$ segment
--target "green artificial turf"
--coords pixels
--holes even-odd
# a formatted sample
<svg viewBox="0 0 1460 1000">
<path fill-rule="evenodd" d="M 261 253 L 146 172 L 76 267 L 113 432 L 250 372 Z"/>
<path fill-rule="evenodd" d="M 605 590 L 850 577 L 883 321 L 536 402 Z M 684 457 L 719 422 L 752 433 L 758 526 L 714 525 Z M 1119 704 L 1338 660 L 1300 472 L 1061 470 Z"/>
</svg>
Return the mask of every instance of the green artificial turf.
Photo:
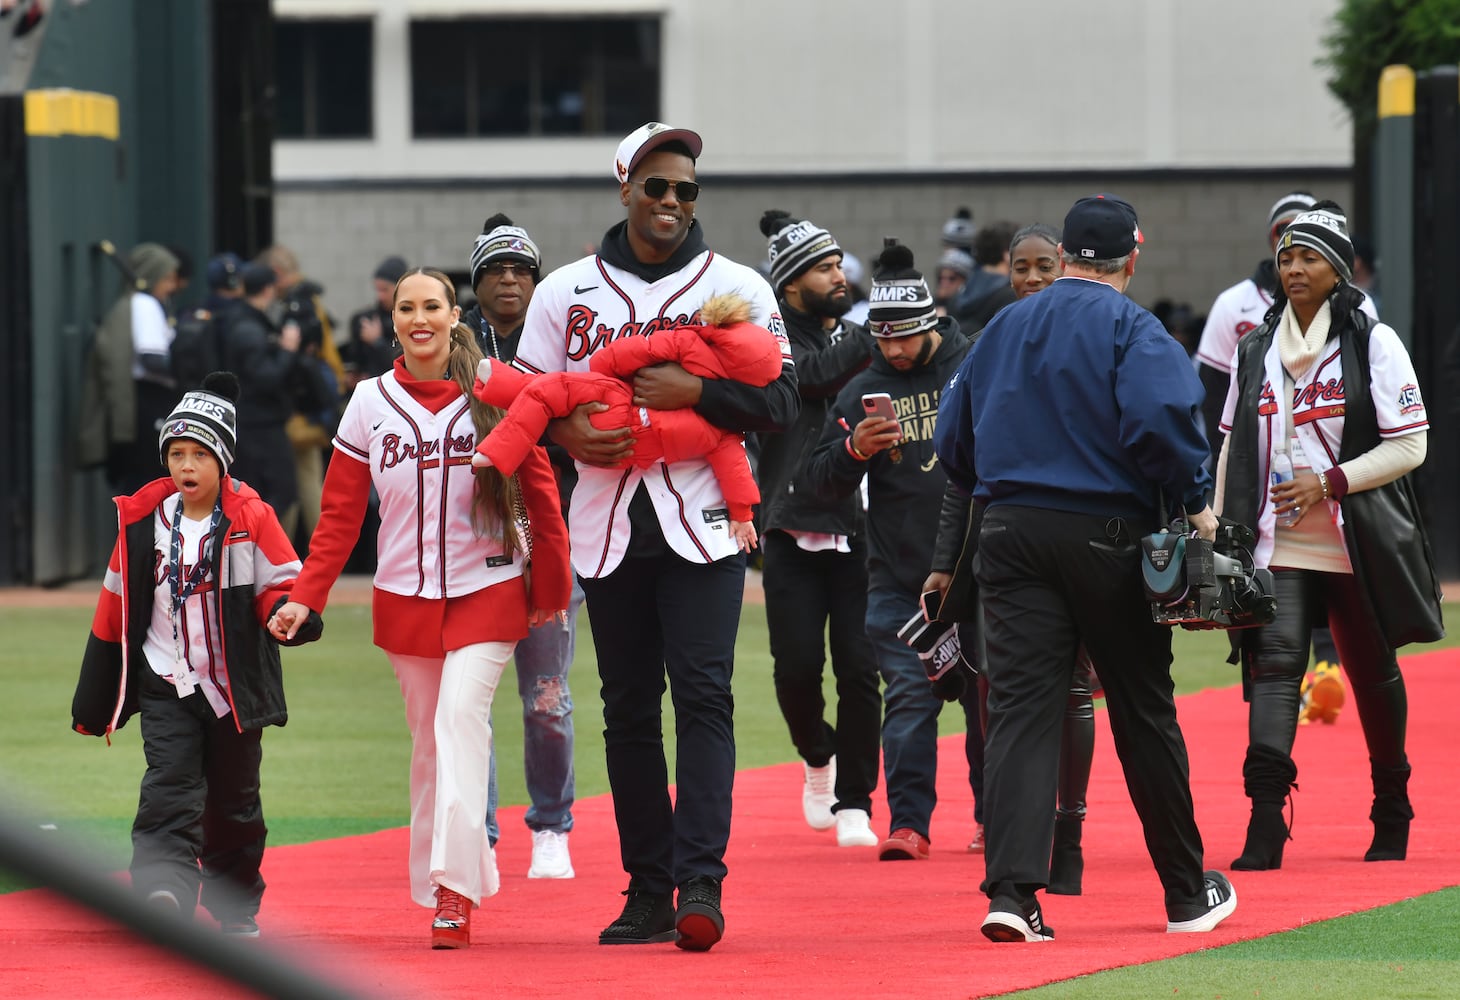
<svg viewBox="0 0 1460 1000">
<path fill-rule="evenodd" d="M 324 641 L 284 653 L 290 724 L 265 733 L 262 787 L 271 844 L 298 843 L 406 824 L 408 742 L 397 683 L 382 653 L 372 645 L 368 608 L 337 606 L 329 610 Z M 124 869 L 143 762 L 135 719 L 106 742 L 69 732 L 69 704 L 91 617 L 90 609 L 0 609 L 0 801 L 6 810 L 83 843 L 95 862 Z M 1460 996 L 1460 931 L 1456 926 L 1460 889 L 1240 945 L 1071 981 L 1027 993 L 1035 997 L 1452 997 Z M 796 759 L 775 700 L 763 607 L 747 603 L 742 617 L 734 686 L 739 767 L 752 768 Z M 585 797 L 607 792 L 601 730 L 601 708 L 587 617 L 580 619 L 578 652 L 573 671 L 578 795 Z M 1225 633 L 1176 631 L 1174 676 L 1179 694 L 1237 683 Z M 499 756 L 500 802 L 524 805 L 520 704 L 511 685 L 505 685 L 494 715 Z M 964 730 L 957 705 L 944 711 L 939 729 L 946 735 Z M 0 892 L 19 886 L 0 870 Z M 835 703 L 828 675 L 827 701 Z"/>
</svg>

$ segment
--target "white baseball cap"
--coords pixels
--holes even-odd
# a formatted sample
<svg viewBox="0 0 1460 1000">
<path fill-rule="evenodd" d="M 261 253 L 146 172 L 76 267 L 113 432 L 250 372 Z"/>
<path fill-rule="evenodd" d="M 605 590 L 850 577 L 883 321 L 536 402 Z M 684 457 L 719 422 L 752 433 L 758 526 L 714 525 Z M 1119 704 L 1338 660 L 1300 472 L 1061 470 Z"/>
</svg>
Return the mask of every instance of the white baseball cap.
<svg viewBox="0 0 1460 1000">
<path fill-rule="evenodd" d="M 702 139 L 696 132 L 685 129 L 678 129 L 662 122 L 647 122 L 622 140 L 617 149 L 614 162 L 614 176 L 620 183 L 625 182 L 644 156 L 666 143 L 677 141 L 687 145 L 692 159 L 697 159 L 702 151 Z"/>
</svg>

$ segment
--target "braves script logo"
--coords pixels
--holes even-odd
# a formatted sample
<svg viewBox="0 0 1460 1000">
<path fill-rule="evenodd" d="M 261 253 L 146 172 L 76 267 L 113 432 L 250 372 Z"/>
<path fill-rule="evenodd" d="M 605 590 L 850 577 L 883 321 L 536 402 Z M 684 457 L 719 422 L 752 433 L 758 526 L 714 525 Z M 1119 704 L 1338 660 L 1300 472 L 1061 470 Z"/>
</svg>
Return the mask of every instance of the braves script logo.
<svg viewBox="0 0 1460 1000">
<path fill-rule="evenodd" d="M 574 304 L 569 309 L 565 329 L 567 356 L 570 360 L 582 360 L 613 341 L 630 336 L 646 336 L 662 330 L 669 330 L 701 323 L 698 309 L 692 315 L 657 316 L 643 323 L 627 322 L 616 329 L 605 324 L 597 323 L 597 313 L 584 304 Z"/>
<path fill-rule="evenodd" d="M 1335 379 L 1331 378 L 1323 382 L 1315 381 L 1300 389 L 1295 390 L 1294 404 L 1294 410 L 1318 405 L 1319 401 L 1328 402 L 1336 401 L 1341 402 L 1345 399 L 1342 379 Z"/>
<path fill-rule="evenodd" d="M 416 460 L 422 462 L 423 466 L 434 467 L 440 462 L 434 460 L 441 452 L 442 441 L 434 440 L 417 444 L 403 440 L 399 434 L 389 433 L 382 438 L 381 447 L 380 471 L 385 471 L 393 468 L 404 461 Z M 469 434 L 448 439 L 448 458 L 451 453 L 468 454 L 474 449 L 475 443 L 473 436 Z"/>
</svg>

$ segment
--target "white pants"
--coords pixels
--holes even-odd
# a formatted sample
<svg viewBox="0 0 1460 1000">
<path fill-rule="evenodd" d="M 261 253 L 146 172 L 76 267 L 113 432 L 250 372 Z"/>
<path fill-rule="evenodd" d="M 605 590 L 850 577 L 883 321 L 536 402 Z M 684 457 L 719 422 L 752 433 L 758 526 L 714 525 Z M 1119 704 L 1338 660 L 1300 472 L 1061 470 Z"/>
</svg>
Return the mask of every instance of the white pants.
<svg viewBox="0 0 1460 1000">
<path fill-rule="evenodd" d="M 500 883 L 494 854 L 485 827 L 492 736 L 490 718 L 495 691 L 515 644 L 504 642 L 479 643 L 449 652 L 443 659 L 386 653 L 401 686 L 412 743 L 410 782 L 411 804 L 409 866 L 412 899 L 421 906 L 435 907 L 437 886 L 445 886 L 465 896 L 475 904 L 499 891 Z"/>
</svg>

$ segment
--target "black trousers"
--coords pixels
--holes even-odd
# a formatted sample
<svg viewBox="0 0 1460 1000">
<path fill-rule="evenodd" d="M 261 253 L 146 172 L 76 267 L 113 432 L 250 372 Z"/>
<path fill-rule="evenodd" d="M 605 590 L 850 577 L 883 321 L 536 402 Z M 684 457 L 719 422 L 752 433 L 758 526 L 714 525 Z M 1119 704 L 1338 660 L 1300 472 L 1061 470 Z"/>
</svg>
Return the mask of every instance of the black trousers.
<svg viewBox="0 0 1460 1000">
<path fill-rule="evenodd" d="M 1258 647 L 1252 659 L 1248 740 L 1290 755 L 1295 739 L 1302 680 L 1308 666 L 1308 639 L 1311 629 L 1326 624 L 1330 630 L 1357 709 L 1371 759 L 1382 768 L 1400 767 L 1406 763 L 1407 695 L 1395 652 L 1380 631 L 1354 575 L 1278 569 L 1274 573 L 1277 618 L 1258 632 Z"/>
<path fill-rule="evenodd" d="M 159 890 L 172 890 L 188 915 L 200 901 L 220 921 L 257 914 L 265 884 L 259 872 L 267 833 L 260 800 L 261 730 L 237 732 L 232 714 L 218 719 L 200 689 L 179 700 L 172 685 L 144 663 L 132 665 L 139 671 L 140 723 L 147 766 L 140 789 L 139 804 L 132 831 L 133 853 L 130 870 L 134 887 L 144 895 Z"/>
<path fill-rule="evenodd" d="M 726 876 L 723 858 L 729 839 L 735 756 L 731 683 L 746 564 L 740 553 L 709 564 L 691 563 L 664 548 L 658 554 L 626 557 L 612 573 L 596 579 L 582 579 L 602 687 L 606 760 L 624 869 L 650 892 L 667 893 L 693 875 Z M 671 804 L 660 706 L 667 684 L 675 714 L 677 797 Z"/>
<path fill-rule="evenodd" d="M 1167 904 L 1202 901 L 1203 846 L 1194 816 L 1187 753 L 1175 711 L 1170 629 L 1152 622 L 1141 579 L 1136 538 L 1155 527 L 1103 517 L 1001 505 L 988 508 L 982 527 L 976 574 L 984 604 L 989 691 L 984 786 L 988 893 L 1025 895 L 1047 884 L 1056 805 L 1061 738 L 1079 644 L 1083 640 L 1104 689 L 1115 746 Z"/>
<path fill-rule="evenodd" d="M 771 530 L 763 538 L 763 585 L 776 695 L 792 741 L 802 759 L 815 768 L 825 766 L 833 754 L 838 759 L 834 811 L 853 808 L 871 812 L 871 795 L 878 780 L 881 706 L 877 665 L 865 629 L 867 582 L 865 541 L 853 536 L 849 553 L 804 550 L 785 531 Z M 826 722 L 822 678 L 829 646 L 837 694 L 836 725 Z"/>
</svg>

